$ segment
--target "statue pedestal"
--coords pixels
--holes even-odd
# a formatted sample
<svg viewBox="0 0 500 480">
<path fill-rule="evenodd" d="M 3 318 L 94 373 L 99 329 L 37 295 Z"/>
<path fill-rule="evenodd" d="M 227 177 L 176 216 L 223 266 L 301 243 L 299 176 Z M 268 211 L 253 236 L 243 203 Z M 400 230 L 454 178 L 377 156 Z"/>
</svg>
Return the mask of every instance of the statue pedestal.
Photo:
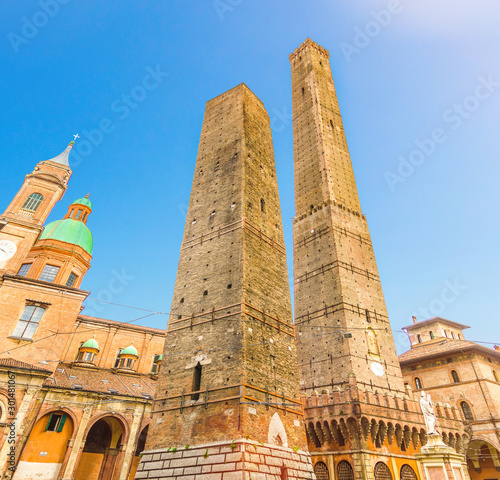
<svg viewBox="0 0 500 480">
<path fill-rule="evenodd" d="M 421 448 L 420 453 L 414 456 L 421 462 L 425 477 L 425 480 L 469 480 L 469 476 L 467 470 L 464 455 L 458 453 L 452 448 L 446 445 L 442 440 L 441 435 L 437 434 L 427 435 L 427 444 Z"/>
</svg>

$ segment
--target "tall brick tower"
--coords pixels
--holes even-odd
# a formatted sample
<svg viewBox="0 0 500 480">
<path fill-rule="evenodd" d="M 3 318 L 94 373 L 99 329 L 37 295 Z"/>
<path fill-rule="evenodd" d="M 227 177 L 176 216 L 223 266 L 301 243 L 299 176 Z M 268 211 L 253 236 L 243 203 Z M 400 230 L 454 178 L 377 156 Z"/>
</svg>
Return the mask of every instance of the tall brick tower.
<svg viewBox="0 0 500 480">
<path fill-rule="evenodd" d="M 273 149 L 269 117 L 262 103 L 243 83 L 208 102 L 205 113 L 167 333 L 164 353 L 146 448 L 136 478 L 183 478 L 224 480 L 284 478 L 295 479 L 312 478 L 312 466 L 308 455 L 299 387 L 295 340 Z"/>
<path fill-rule="evenodd" d="M 404 464 L 417 472 L 417 467 L 412 454 L 418 447 L 423 423 L 418 405 L 410 399 L 404 385 L 392 335 L 366 219 L 361 210 L 351 162 L 329 63 L 329 52 L 309 39 L 291 54 L 293 114 L 296 216 L 294 220 L 294 268 L 295 318 L 301 386 L 305 397 L 305 413 L 309 443 L 318 479 L 333 478 L 332 469 L 340 479 L 386 479 L 382 474 L 387 468 L 397 479 Z"/>
</svg>

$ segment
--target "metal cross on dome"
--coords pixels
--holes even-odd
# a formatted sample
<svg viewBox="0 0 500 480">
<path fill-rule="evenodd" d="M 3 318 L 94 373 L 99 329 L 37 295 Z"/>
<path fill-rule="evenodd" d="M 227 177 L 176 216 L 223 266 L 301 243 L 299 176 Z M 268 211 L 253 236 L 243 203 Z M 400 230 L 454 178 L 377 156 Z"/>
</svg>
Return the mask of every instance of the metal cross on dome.
<svg viewBox="0 0 500 480">
<path fill-rule="evenodd" d="M 81 137 L 77 134 L 73 135 L 74 137 L 74 141 L 78 138 L 79 138 Z"/>
</svg>

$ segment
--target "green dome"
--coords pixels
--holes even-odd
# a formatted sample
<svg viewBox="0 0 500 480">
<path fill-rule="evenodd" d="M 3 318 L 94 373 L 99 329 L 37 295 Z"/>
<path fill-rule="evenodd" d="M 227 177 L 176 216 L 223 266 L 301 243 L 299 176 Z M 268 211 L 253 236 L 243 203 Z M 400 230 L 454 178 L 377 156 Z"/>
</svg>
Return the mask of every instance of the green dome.
<svg viewBox="0 0 500 480">
<path fill-rule="evenodd" d="M 132 345 L 131 345 L 127 347 L 120 352 L 120 355 L 133 355 L 138 357 L 138 353 L 136 348 Z"/>
<path fill-rule="evenodd" d="M 93 239 L 92 234 L 88 228 L 83 222 L 68 218 L 62 220 L 58 220 L 50 223 L 46 226 L 39 240 L 49 239 L 53 239 L 80 246 L 91 255 L 93 251 Z M 81 199 L 87 201 L 87 199 Z"/>
<path fill-rule="evenodd" d="M 76 204 L 80 204 L 89 207 L 91 210 L 92 208 L 92 203 L 88 198 L 84 197 L 78 199 L 73 202 L 72 201 L 72 205 Z"/>
<path fill-rule="evenodd" d="M 90 348 L 94 349 L 99 350 L 99 347 L 97 341 L 94 338 L 90 339 L 82 344 L 80 348 L 87 347 L 85 348 Z"/>
</svg>

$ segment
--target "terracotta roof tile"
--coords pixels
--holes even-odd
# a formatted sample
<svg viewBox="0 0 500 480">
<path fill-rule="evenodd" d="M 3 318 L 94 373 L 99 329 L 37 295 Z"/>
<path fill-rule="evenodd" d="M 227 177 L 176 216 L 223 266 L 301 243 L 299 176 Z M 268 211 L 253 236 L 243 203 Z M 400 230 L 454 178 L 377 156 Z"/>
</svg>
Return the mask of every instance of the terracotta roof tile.
<svg viewBox="0 0 500 480">
<path fill-rule="evenodd" d="M 29 364 L 30 363 L 23 362 L 15 359 L 9 358 L 0 358 L 0 366 L 4 366 L 9 367 L 22 369 L 29 370 L 34 370 L 44 372 L 51 373 L 51 371 L 47 369 Z"/>
<path fill-rule="evenodd" d="M 428 342 L 415 345 L 408 351 L 399 356 L 400 363 L 403 364 L 412 363 L 418 360 L 424 360 L 428 358 L 453 354 L 462 352 L 466 350 L 477 350 L 484 354 L 491 355 L 500 358 L 500 352 L 491 349 L 471 341 L 442 338 L 441 341 Z"/>
<path fill-rule="evenodd" d="M 129 375 L 105 369 L 78 367 L 70 364 L 60 363 L 52 376 L 45 381 L 45 386 L 56 387 L 68 389 L 89 391 L 115 395 L 120 395 L 132 397 L 153 398 L 157 381 L 148 376 L 140 374 L 136 375 Z"/>
</svg>

